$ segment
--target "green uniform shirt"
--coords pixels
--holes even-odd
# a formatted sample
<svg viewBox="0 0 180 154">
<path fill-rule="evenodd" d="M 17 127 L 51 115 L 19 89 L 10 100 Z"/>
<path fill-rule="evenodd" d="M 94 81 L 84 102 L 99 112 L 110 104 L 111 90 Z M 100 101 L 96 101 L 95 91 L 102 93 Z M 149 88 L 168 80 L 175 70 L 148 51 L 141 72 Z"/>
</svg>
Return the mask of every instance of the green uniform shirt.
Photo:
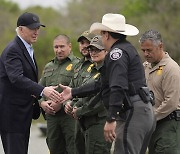
<svg viewBox="0 0 180 154">
<path fill-rule="evenodd" d="M 69 85 L 70 82 L 74 75 L 74 68 L 75 66 L 79 61 L 80 60 L 71 53 L 68 57 L 61 61 L 59 61 L 56 57 L 47 64 L 46 65 L 44 69 L 43 74 L 39 82 L 40 85 L 47 86 L 57 86 L 58 84 Z M 57 91 L 61 92 L 62 91 L 59 87 L 57 90 Z M 42 102 L 42 99 L 41 100 Z"/>
<path fill-rule="evenodd" d="M 74 71 L 74 75 L 69 86 L 72 87 L 72 88 L 81 86 L 83 82 L 86 79 L 84 78 L 88 78 L 91 71 L 91 68 L 95 65 L 93 64 L 92 63 L 90 59 L 85 60 L 85 58 L 82 58 L 76 66 L 75 65 Z M 74 104 L 79 100 L 75 98 L 72 101 L 71 105 L 74 106 Z"/>
<path fill-rule="evenodd" d="M 78 117 L 87 116 L 92 116 L 105 117 L 107 114 L 107 112 L 103 104 L 101 97 L 101 95 L 95 95 L 97 96 L 92 95 L 88 95 L 90 96 L 83 98 L 79 98 L 78 102 L 75 104 L 80 104 L 82 105 L 78 107 L 76 114 Z M 102 65 L 96 67 L 94 64 L 91 69 L 91 73 L 89 74 L 87 78 L 85 78 L 82 84 L 83 85 L 91 82 L 95 80 L 98 80 L 100 78 L 100 74 L 99 69 L 100 69 Z M 97 101 L 95 105 L 92 105 L 92 103 L 95 98 Z M 99 97 L 98 99 L 96 98 Z M 82 103 L 79 103 L 80 102 Z"/>
</svg>

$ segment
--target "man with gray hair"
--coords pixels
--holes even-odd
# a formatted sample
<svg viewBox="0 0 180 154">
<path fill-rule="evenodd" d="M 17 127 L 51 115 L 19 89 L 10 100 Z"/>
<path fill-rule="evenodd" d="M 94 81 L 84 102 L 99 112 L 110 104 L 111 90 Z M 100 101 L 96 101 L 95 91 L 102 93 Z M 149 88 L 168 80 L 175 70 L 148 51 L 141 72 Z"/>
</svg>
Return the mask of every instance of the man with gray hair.
<svg viewBox="0 0 180 154">
<path fill-rule="evenodd" d="M 15 36 L 14 40 L 9 43 L 2 53 L 0 57 L 0 114 L 0 123 L 1 137 L 5 154 L 28 154 L 28 146 L 30 133 L 30 129 L 32 118 L 38 119 L 39 113 L 34 117 L 33 108 L 34 100 L 38 98 L 43 95 L 57 103 L 61 99 L 60 94 L 51 87 L 45 87 L 38 84 L 38 70 L 32 46 L 37 40 L 39 33 L 41 27 L 45 27 L 40 21 L 39 17 L 35 14 L 26 12 L 19 16 L 17 22 L 17 36 Z M 38 103 L 36 108 L 40 109 L 39 108 Z"/>
<path fill-rule="evenodd" d="M 68 99 L 74 97 L 83 97 L 83 96 L 95 93 L 99 90 L 101 94 L 103 102 L 108 111 L 106 122 L 104 128 L 104 133 L 106 141 L 112 142 L 115 141 L 114 154 L 145 154 L 151 136 L 154 130 L 154 117 L 152 105 L 150 102 L 150 94 L 149 90 L 146 85 L 145 78 L 144 69 L 140 57 L 135 49 L 131 43 L 126 40 L 126 36 L 134 36 L 138 34 L 139 30 L 134 26 L 126 23 L 124 15 L 119 14 L 115 14 L 109 13 L 102 16 L 102 23 L 96 23 L 92 24 L 90 28 L 90 32 L 102 35 L 102 43 L 107 51 L 108 52 L 106 56 L 101 71 L 100 69 L 101 76 L 100 80 L 96 82 L 92 82 L 81 87 L 77 88 L 72 88 L 65 86 L 61 86 L 64 90 L 62 94 L 63 99 Z"/>
<path fill-rule="evenodd" d="M 142 51 L 146 60 L 144 64 L 146 79 L 148 87 L 154 92 L 155 97 L 155 101 L 154 110 L 157 123 L 156 129 L 152 136 L 149 146 L 149 154 L 157 154 L 161 153 L 166 154 L 179 154 L 180 152 L 180 94 L 180 69 L 178 64 L 169 56 L 167 52 L 164 51 L 162 39 L 161 35 L 158 31 L 154 30 L 150 30 L 145 32 L 139 40 Z"/>
</svg>

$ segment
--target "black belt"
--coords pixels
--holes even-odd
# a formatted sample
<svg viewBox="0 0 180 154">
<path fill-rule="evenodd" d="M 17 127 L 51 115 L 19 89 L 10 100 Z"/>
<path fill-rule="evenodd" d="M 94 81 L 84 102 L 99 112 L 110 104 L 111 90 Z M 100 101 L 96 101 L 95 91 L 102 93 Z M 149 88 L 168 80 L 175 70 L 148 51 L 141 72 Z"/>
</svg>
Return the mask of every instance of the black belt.
<svg viewBox="0 0 180 154">
<path fill-rule="evenodd" d="M 173 119 L 177 121 L 180 121 L 180 110 L 176 110 L 174 111 L 164 118 L 156 122 L 158 123 L 158 124 L 163 122 L 173 120 Z"/>
<path fill-rule="evenodd" d="M 142 101 L 141 97 L 137 94 L 138 95 L 130 96 L 131 103 L 132 102 Z"/>
</svg>

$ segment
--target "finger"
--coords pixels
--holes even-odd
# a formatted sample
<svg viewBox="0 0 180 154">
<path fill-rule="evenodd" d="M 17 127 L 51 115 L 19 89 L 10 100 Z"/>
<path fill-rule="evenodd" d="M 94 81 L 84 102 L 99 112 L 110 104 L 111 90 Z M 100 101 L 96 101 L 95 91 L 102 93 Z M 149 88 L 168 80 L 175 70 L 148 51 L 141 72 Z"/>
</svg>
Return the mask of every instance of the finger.
<svg viewBox="0 0 180 154">
<path fill-rule="evenodd" d="M 113 142 L 115 139 L 115 137 L 111 134 L 110 133 L 108 139 L 109 137 L 108 141 L 109 139 L 109 142 Z"/>
<path fill-rule="evenodd" d="M 54 94 L 51 94 L 49 98 L 53 101 L 55 102 L 59 102 L 63 100 L 63 98 L 58 95 L 53 93 Z"/>
<path fill-rule="evenodd" d="M 113 130 L 112 135 L 114 138 L 115 139 L 116 138 L 116 134 Z"/>
<path fill-rule="evenodd" d="M 59 84 L 59 87 L 63 89 L 63 90 L 67 87 L 61 84 Z"/>
<path fill-rule="evenodd" d="M 58 88 L 58 86 L 49 86 L 49 87 L 54 89 Z"/>
</svg>

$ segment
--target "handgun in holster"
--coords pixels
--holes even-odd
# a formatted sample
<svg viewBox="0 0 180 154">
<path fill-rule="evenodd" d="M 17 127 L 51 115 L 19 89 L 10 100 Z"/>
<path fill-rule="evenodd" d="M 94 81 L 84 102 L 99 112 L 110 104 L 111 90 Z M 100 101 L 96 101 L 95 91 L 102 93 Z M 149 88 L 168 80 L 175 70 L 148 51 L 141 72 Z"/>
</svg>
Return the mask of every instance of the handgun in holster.
<svg viewBox="0 0 180 154">
<path fill-rule="evenodd" d="M 155 105 L 155 99 L 153 91 L 150 91 L 148 87 L 141 87 L 139 90 L 139 94 L 144 103 L 148 104 L 147 103 L 149 102 L 153 105 Z"/>
</svg>

